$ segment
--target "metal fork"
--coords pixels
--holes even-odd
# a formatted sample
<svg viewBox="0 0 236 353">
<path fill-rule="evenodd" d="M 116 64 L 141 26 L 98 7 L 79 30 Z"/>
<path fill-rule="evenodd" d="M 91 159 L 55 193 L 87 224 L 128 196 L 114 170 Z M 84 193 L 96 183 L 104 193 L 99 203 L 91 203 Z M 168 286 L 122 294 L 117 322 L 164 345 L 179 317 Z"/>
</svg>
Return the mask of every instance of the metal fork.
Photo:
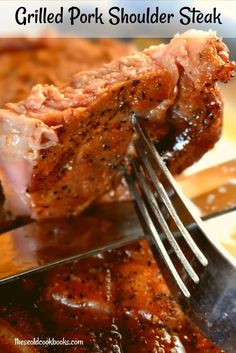
<svg viewBox="0 0 236 353">
<path fill-rule="evenodd" d="M 139 118 L 133 114 L 132 121 L 133 127 L 137 137 L 133 144 L 137 155 L 131 158 L 129 167 L 123 167 L 123 172 L 136 206 L 139 219 L 151 248 L 171 292 L 181 305 L 184 311 L 206 336 L 228 352 L 236 352 L 236 268 L 235 261 L 227 256 L 222 249 L 212 243 L 203 228 L 202 221 L 190 211 L 190 207 L 156 149 L 155 145 L 151 141 L 139 122 Z"/>
</svg>

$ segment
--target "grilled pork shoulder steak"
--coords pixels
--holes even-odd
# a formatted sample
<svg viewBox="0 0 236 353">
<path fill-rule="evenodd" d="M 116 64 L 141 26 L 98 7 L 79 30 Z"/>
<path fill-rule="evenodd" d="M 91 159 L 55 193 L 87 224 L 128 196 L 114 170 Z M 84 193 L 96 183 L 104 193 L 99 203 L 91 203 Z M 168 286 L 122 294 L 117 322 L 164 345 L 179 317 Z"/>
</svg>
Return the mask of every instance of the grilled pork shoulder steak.
<svg viewBox="0 0 236 353">
<path fill-rule="evenodd" d="M 123 57 L 108 64 L 95 71 L 85 71 L 75 75 L 69 83 L 59 88 L 52 85 L 38 85 L 33 88 L 30 94 L 25 100 L 18 103 L 8 103 L 5 108 L 0 110 L 0 130 L 1 140 L 0 169 L 1 180 L 6 200 L 6 206 L 13 216 L 29 215 L 33 218 L 39 219 L 62 216 L 79 213 L 93 201 L 110 189 L 133 137 L 130 116 L 135 113 L 145 117 L 144 122 L 153 139 L 159 142 L 159 148 L 172 172 L 178 172 L 202 156 L 217 141 L 221 130 L 222 104 L 216 81 L 220 80 L 226 82 L 233 74 L 234 64 L 229 61 L 227 48 L 213 32 L 191 31 L 176 37 L 168 44 L 150 48 L 130 56 Z"/>
</svg>

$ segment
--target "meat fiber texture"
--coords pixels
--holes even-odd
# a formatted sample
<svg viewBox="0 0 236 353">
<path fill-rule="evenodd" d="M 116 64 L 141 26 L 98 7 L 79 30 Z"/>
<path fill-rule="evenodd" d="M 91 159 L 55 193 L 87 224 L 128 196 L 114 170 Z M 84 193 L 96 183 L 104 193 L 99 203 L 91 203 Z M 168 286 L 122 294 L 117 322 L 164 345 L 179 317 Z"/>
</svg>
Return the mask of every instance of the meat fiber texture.
<svg viewBox="0 0 236 353">
<path fill-rule="evenodd" d="M 55 218 L 79 213 L 95 200 L 111 188 L 134 136 L 130 117 L 135 113 L 139 115 L 150 134 L 151 138 L 158 141 L 158 147 L 171 171 L 176 174 L 197 160 L 218 140 L 221 131 L 222 117 L 222 100 L 215 81 L 227 82 L 233 74 L 234 63 L 230 62 L 227 48 L 214 32 L 190 31 L 180 35 L 175 36 L 168 45 L 153 46 L 143 51 L 116 60 L 93 71 L 85 71 L 77 74 L 65 85 L 59 88 L 52 85 L 36 85 L 26 99 L 18 103 L 8 103 L 0 112 L 0 133 L 1 139 L 0 176 L 6 201 L 6 208 L 15 216 L 29 216 L 36 219 Z"/>
</svg>

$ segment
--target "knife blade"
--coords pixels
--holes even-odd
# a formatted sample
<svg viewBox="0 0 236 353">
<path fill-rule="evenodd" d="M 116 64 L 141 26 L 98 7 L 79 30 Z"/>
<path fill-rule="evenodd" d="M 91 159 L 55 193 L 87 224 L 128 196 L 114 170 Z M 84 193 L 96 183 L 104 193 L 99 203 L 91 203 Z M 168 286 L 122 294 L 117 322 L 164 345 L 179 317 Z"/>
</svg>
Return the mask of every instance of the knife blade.
<svg viewBox="0 0 236 353">
<path fill-rule="evenodd" d="M 176 178 L 181 187 L 188 198 L 193 199 L 199 196 L 199 195 L 209 193 L 211 190 L 219 188 L 223 185 L 229 184 L 236 185 L 236 159 L 233 159 L 216 165 L 209 168 L 204 169 L 189 175 L 190 174 L 184 173 Z"/>
<path fill-rule="evenodd" d="M 29 224 L 7 232 L 0 236 L 0 247 L 3 255 L 0 259 L 0 283 L 4 283 L 18 278 L 21 276 L 46 269 L 77 259 L 110 249 L 123 246 L 144 236 L 136 215 L 132 201 L 125 203 L 120 203 L 99 205 L 76 217 L 60 220 L 43 222 L 39 224 L 35 222 Z"/>
<path fill-rule="evenodd" d="M 228 210 L 236 208 L 236 183 L 230 183 L 221 185 L 220 187 L 215 188 L 196 197 L 192 201 L 195 206 L 200 210 L 201 217 L 206 219 L 212 216 L 210 215 L 215 215 L 219 213 L 225 212 Z"/>
<path fill-rule="evenodd" d="M 104 251 L 127 245 L 132 242 L 143 239 L 143 232 L 136 214 L 134 206 L 132 202 L 118 202 L 120 203 L 106 204 L 94 207 L 83 214 L 76 217 L 65 220 L 44 222 L 39 224 L 35 222 L 8 232 L 0 236 L 0 247 L 3 255 L 0 259 L 0 284 L 8 282 L 30 273 L 38 272 L 65 263 Z"/>
<path fill-rule="evenodd" d="M 214 214 L 221 213 L 228 210 L 236 208 L 236 160 L 234 159 L 200 171 L 191 175 L 182 175 L 176 178 L 186 196 L 191 199 L 192 203 L 199 209 L 199 215 L 205 219 Z"/>
<path fill-rule="evenodd" d="M 32 222 L 26 225 L 20 226 L 22 224 L 8 225 L 16 228 L 0 235 L 0 247 L 4 255 L 0 259 L 0 284 L 16 279 L 24 275 L 44 270 L 68 262 L 101 252 L 110 249 L 116 248 L 144 238 L 142 229 L 137 218 L 133 203 L 129 201 L 94 206 L 81 215 L 72 218 L 60 220 L 53 220 L 41 223 Z M 199 208 L 204 219 L 208 218 L 216 219 L 217 215 L 232 209 L 236 206 L 236 185 L 233 181 L 236 174 L 236 160 L 234 160 L 195 174 L 182 180 L 182 187 L 185 183 L 194 185 L 201 180 L 221 174 L 221 181 L 228 181 L 228 184 L 219 186 L 219 181 L 213 183 L 209 180 L 204 182 L 204 193 L 193 196 L 193 201 Z M 211 189 L 212 185 L 217 187 Z M 185 192 L 186 187 L 183 188 Z"/>
</svg>

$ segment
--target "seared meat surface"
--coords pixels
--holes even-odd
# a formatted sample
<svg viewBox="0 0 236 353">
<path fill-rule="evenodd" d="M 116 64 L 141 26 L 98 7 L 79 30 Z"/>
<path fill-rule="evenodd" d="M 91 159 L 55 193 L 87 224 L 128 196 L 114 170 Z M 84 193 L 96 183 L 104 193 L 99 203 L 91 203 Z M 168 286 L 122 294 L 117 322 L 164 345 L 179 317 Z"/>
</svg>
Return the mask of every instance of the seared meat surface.
<svg viewBox="0 0 236 353">
<path fill-rule="evenodd" d="M 234 64 L 229 61 L 227 47 L 211 32 L 190 32 L 174 38 L 169 45 L 160 45 L 114 61 L 95 71 L 80 72 L 68 84 L 60 88 L 51 85 L 36 85 L 27 99 L 17 104 L 9 103 L 0 112 L 0 127 L 1 135 L 6 136 L 5 148 L 1 150 L 0 163 L 1 179 L 8 207 L 14 216 L 27 215 L 37 219 L 56 217 L 79 213 L 92 202 L 111 188 L 118 172 L 118 167 L 123 161 L 133 137 L 130 116 L 134 112 L 145 117 L 144 122 L 153 139 L 159 142 L 159 148 L 172 172 L 179 172 L 203 155 L 217 141 L 221 130 L 222 104 L 216 84 L 216 80 L 227 81 L 232 75 Z"/>
<path fill-rule="evenodd" d="M 25 347 L 15 346 L 12 342 L 12 336 L 23 338 L 35 336 L 43 338 L 48 337 L 59 339 L 70 339 L 83 340 L 81 345 L 73 346 L 29 347 L 28 352 L 63 352 L 75 353 L 104 352 L 141 353 L 218 353 L 222 351 L 200 334 L 187 320 L 173 299 L 166 285 L 146 242 L 145 241 L 108 252 L 48 271 L 40 276 L 32 277 L 22 282 L 11 284 L 5 292 L 10 293 L 11 305 L 4 301 L 3 288 L 0 288 L 1 299 L 0 352 L 8 353 L 13 352 L 24 352 Z"/>
</svg>

